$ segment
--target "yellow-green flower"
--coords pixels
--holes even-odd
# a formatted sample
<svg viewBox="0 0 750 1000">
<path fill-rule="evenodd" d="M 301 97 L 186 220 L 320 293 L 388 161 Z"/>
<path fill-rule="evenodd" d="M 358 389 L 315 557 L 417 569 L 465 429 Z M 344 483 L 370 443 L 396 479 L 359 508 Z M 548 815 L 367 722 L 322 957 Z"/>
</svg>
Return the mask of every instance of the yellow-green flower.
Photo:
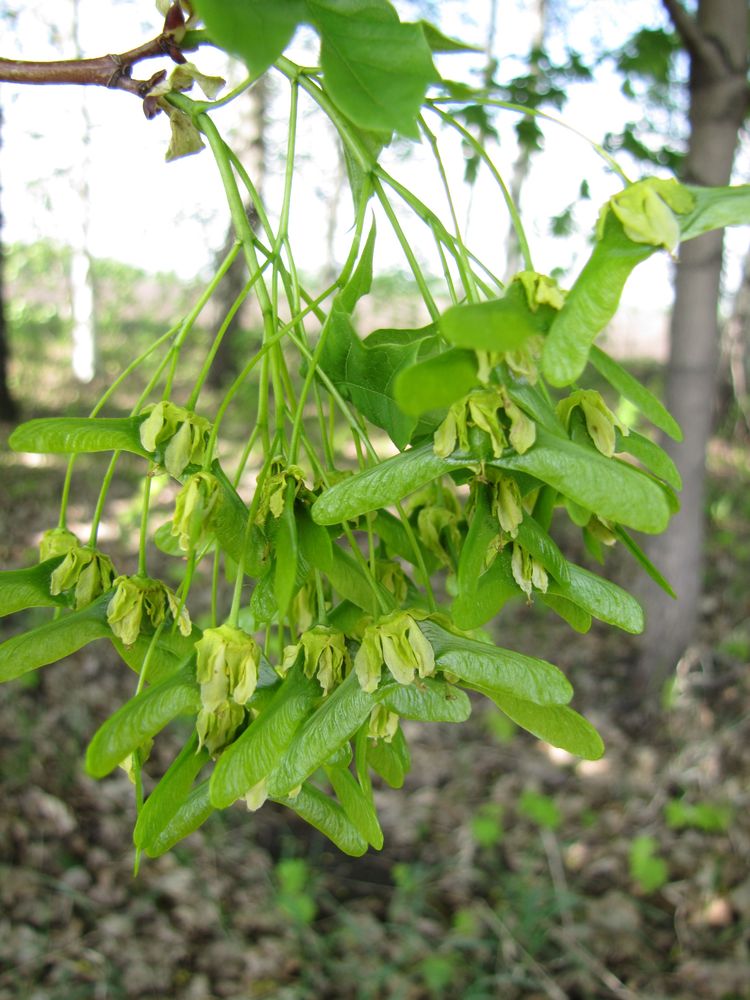
<svg viewBox="0 0 750 1000">
<path fill-rule="evenodd" d="M 145 450 L 154 454 L 155 460 L 161 462 L 172 476 L 179 478 L 188 464 L 201 464 L 205 456 L 205 449 L 212 428 L 209 421 L 182 407 L 167 401 L 161 401 L 146 411 L 148 415 L 140 427 L 140 441 Z"/>
<path fill-rule="evenodd" d="M 568 429 L 573 411 L 579 406 L 583 414 L 588 432 L 596 448 L 607 457 L 612 457 L 615 449 L 615 426 L 624 435 L 628 435 L 628 429 L 607 406 L 600 393 L 595 390 L 577 390 L 557 404 L 556 412 L 563 425 Z"/>
<path fill-rule="evenodd" d="M 180 603 L 173 591 L 161 581 L 139 576 L 119 576 L 113 582 L 115 592 L 107 607 L 107 621 L 115 636 L 128 646 L 134 643 L 145 625 L 155 628 L 164 622 L 169 614 L 176 622 L 182 635 L 189 636 L 192 628 L 189 613 Z"/>
<path fill-rule="evenodd" d="M 40 560 L 42 562 L 55 557 L 67 554 L 71 549 L 76 548 L 79 544 L 77 537 L 71 532 L 64 528 L 58 527 L 44 532 L 39 544 Z"/>
<path fill-rule="evenodd" d="M 680 225 L 676 215 L 690 212 L 695 203 L 694 195 L 675 180 L 651 177 L 631 184 L 612 198 L 604 208 L 598 227 L 600 236 L 606 215 L 610 208 L 621 222 L 626 236 L 634 242 L 664 247 L 672 254 L 680 242 Z"/>
<path fill-rule="evenodd" d="M 70 548 L 62 561 L 51 574 L 50 583 L 50 593 L 54 596 L 75 589 L 74 600 L 74 607 L 78 609 L 88 606 L 99 596 L 110 589 L 115 573 L 111 558 L 96 549 L 85 546 L 81 546 L 77 544 Z"/>
<path fill-rule="evenodd" d="M 196 724 L 200 746 L 205 746 L 214 757 L 232 740 L 237 729 L 245 717 L 245 705 L 255 691 L 262 651 L 254 639 L 240 628 L 227 624 L 214 628 L 206 629 L 196 644 L 196 678 L 201 688 L 201 707 Z"/>
<path fill-rule="evenodd" d="M 530 597 L 534 588 L 544 593 L 548 590 L 548 577 L 545 569 L 535 558 L 520 545 L 514 542 L 513 546 L 511 564 L 512 575 L 520 588 Z"/>
<path fill-rule="evenodd" d="M 256 516 L 256 523 L 263 525 L 269 513 L 276 519 L 280 518 L 283 512 L 287 493 L 287 484 L 290 479 L 296 483 L 295 494 L 304 486 L 304 471 L 297 465 L 286 465 L 282 459 L 275 459 L 271 464 L 270 472 L 265 478 L 261 487 L 261 493 Z"/>
<path fill-rule="evenodd" d="M 370 715 L 368 731 L 368 737 L 374 739 L 381 739 L 390 744 L 398 729 L 399 717 L 396 713 L 389 711 L 386 707 L 381 704 L 376 704 L 372 710 Z"/>
<path fill-rule="evenodd" d="M 511 538 L 515 538 L 523 518 L 523 510 L 521 494 L 516 481 L 512 477 L 497 474 L 491 477 L 488 482 L 492 492 L 491 503 L 492 512 L 498 519 L 500 526 Z"/>
<path fill-rule="evenodd" d="M 309 678 L 316 677 L 322 688 L 324 695 L 329 694 L 342 680 L 349 670 L 350 660 L 346 645 L 344 633 L 332 627 L 321 625 L 316 625 L 301 635 L 299 643 L 285 648 L 282 666 L 282 673 L 286 672 L 294 662 L 301 647 L 304 655 L 303 667 L 305 675 Z"/>
<path fill-rule="evenodd" d="M 416 673 L 421 678 L 434 675 L 435 670 L 434 651 L 419 627 L 414 616 L 416 612 L 395 611 L 365 629 L 360 647 L 355 657 L 354 668 L 362 689 L 370 693 L 377 689 L 384 662 L 397 683 L 408 684 L 413 683 Z"/>
<path fill-rule="evenodd" d="M 220 496 L 219 481 L 210 473 L 201 471 L 195 474 L 186 481 L 175 500 L 175 509 L 172 521 L 171 534 L 178 537 L 180 549 L 187 551 L 195 547 L 198 543 L 210 530 L 210 517 Z"/>
</svg>

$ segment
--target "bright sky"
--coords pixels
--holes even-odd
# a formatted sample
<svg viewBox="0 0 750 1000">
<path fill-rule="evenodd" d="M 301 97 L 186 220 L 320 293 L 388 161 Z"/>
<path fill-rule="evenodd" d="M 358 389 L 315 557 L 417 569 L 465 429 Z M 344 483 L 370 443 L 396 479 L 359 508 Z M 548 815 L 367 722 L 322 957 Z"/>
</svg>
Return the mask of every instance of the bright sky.
<svg viewBox="0 0 750 1000">
<path fill-rule="evenodd" d="M 133 96 L 92 88 L 3 86 L 0 90 L 4 118 L 1 168 L 5 242 L 51 238 L 64 242 L 74 237 L 80 226 L 79 186 L 89 187 L 89 247 L 95 255 L 116 258 L 152 270 L 171 270 L 186 278 L 204 270 L 224 238 L 229 215 L 209 151 L 171 163 L 163 162 L 170 131 L 164 115 L 148 123 Z M 560 241 L 549 236 L 549 219 L 575 200 L 581 180 L 589 182 L 592 198 L 575 215 L 584 233 L 593 224 L 599 205 L 620 186 L 586 143 L 563 128 L 545 126 L 545 153 L 538 157 L 521 205 L 538 270 L 577 269 L 588 251 L 581 237 Z M 314 271 L 323 259 L 330 193 L 336 182 L 336 163 L 329 131 L 305 105 L 299 144 L 300 171 L 295 201 L 298 265 Z M 158 33 L 161 21 L 152 0 L 78 0 L 81 50 L 87 55 L 127 49 Z M 10 57 L 52 59 L 72 55 L 73 0 L 25 0 L 14 23 L 3 26 L 1 50 Z M 596 0 L 565 5 L 570 35 L 583 50 L 620 42 L 639 25 L 662 23 L 658 0 L 635 0 L 627 4 Z M 602 65 L 596 84 L 574 84 L 563 118 L 598 142 L 608 130 L 617 130 L 634 110 L 619 93 L 619 82 L 612 70 Z M 507 216 L 484 171 L 474 192 L 467 243 L 502 275 Z M 500 0 L 497 51 L 502 79 L 520 70 L 511 53 L 527 51 L 530 26 L 528 6 L 519 0 Z M 490 0 L 448 0 L 438 5 L 444 31 L 483 46 Z M 429 202 L 440 198 L 424 146 L 405 157 L 401 144 L 389 158 L 389 168 Z M 662 306 L 669 302 L 669 261 L 663 258 L 637 271 L 627 290 L 627 303 Z M 270 166 L 281 163 L 285 145 L 284 90 L 280 80 L 269 137 Z M 501 172 L 509 178 L 515 155 L 512 115 L 498 118 L 502 146 L 491 151 Z M 444 75 L 462 77 L 482 68 L 484 56 L 441 56 Z M 381 224 L 381 263 L 388 268 L 403 266 L 400 251 Z M 195 58 L 203 72 L 226 74 L 220 54 L 204 48 Z M 447 167 L 460 178 L 463 160 L 457 143 L 446 146 Z M 337 250 L 343 254 L 349 217 L 348 199 L 342 211 Z M 234 112 L 230 107 L 215 114 L 220 129 L 232 127 Z M 280 188 L 278 178 L 266 187 L 271 201 Z M 559 34 L 552 25 L 549 45 L 560 48 Z M 401 3 L 404 16 L 414 13 L 414 3 Z M 88 145 L 82 141 L 86 133 L 83 107 L 90 123 Z M 466 204 L 459 199 L 459 215 L 464 218 Z M 157 62 L 137 68 L 153 72 Z M 417 243 L 424 238 L 416 228 Z"/>
</svg>

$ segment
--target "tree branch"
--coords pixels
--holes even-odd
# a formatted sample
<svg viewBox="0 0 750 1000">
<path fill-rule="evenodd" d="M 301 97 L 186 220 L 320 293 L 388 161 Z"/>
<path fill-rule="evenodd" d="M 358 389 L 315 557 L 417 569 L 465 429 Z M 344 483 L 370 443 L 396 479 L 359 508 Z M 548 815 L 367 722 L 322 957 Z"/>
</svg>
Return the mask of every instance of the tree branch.
<svg viewBox="0 0 750 1000">
<path fill-rule="evenodd" d="M 157 57 L 168 56 L 178 64 L 186 61 L 178 45 L 174 32 L 180 25 L 174 23 L 175 19 L 173 12 L 179 5 L 174 5 L 167 17 L 163 32 L 155 38 L 131 50 L 118 54 L 109 54 L 94 58 L 45 62 L 37 61 L 22 61 L 0 58 L 0 81 L 25 84 L 65 84 L 101 86 L 124 91 L 145 99 L 151 89 L 166 77 L 166 70 L 159 71 L 146 80 L 136 80 L 131 77 L 133 67 L 141 61 Z M 152 117 L 155 112 L 147 104 L 144 108 L 148 117 Z"/>
<path fill-rule="evenodd" d="M 683 6 L 680 0 L 661 0 L 663 6 L 667 12 L 675 29 L 680 36 L 684 45 L 693 59 L 699 60 L 709 65 L 716 65 L 717 51 L 700 29 L 696 21 Z"/>
</svg>

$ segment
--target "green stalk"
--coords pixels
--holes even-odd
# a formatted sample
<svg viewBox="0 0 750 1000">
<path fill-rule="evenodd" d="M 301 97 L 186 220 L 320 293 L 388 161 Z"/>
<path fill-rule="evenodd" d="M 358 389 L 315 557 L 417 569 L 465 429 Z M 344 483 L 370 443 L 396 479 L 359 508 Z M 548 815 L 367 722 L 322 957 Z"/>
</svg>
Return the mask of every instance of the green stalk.
<svg viewBox="0 0 750 1000">
<path fill-rule="evenodd" d="M 425 304 L 434 322 L 438 320 L 440 312 L 427 285 L 425 277 L 419 264 L 382 186 L 379 177 L 374 177 L 373 182 L 374 191 L 384 210 L 406 257 Z"/>
<path fill-rule="evenodd" d="M 141 576 L 147 576 L 146 556 L 147 552 L 148 528 L 149 514 L 150 492 L 154 465 L 150 465 L 148 472 L 145 478 L 141 516 L 139 541 L 138 574 Z"/>
<path fill-rule="evenodd" d="M 501 191 L 519 242 L 519 246 L 524 260 L 524 266 L 526 270 L 534 271 L 530 248 L 518 210 L 504 181 L 492 160 L 481 143 L 463 126 L 452 116 L 445 113 L 438 107 L 433 107 L 433 111 L 440 117 L 442 121 L 458 132 L 462 138 L 480 157 L 487 166 Z"/>
<path fill-rule="evenodd" d="M 476 286 L 469 263 L 464 242 L 461 234 L 461 230 L 450 187 L 442 158 L 435 135 L 428 127 L 422 116 L 420 116 L 420 126 L 427 139 L 436 162 L 449 209 L 455 232 L 455 244 L 457 251 L 456 259 L 468 301 L 473 302 L 478 301 Z M 443 253 L 439 240 L 437 240 L 439 251 L 442 259 Z"/>
</svg>

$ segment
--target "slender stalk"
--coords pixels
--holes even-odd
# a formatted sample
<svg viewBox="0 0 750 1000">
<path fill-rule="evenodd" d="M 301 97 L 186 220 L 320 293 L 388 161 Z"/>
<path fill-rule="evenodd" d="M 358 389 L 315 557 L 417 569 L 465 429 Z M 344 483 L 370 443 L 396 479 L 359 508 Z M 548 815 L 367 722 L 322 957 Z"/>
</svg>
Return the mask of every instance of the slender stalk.
<svg viewBox="0 0 750 1000">
<path fill-rule="evenodd" d="M 433 111 L 448 125 L 459 133 L 464 141 L 469 144 L 487 166 L 501 191 L 513 225 L 524 261 L 524 265 L 527 270 L 534 270 L 530 249 L 518 211 L 508 188 L 492 160 L 487 153 L 483 145 L 463 126 L 456 119 L 442 111 L 439 107 L 433 107 Z"/>
<path fill-rule="evenodd" d="M 425 277 L 413 251 L 410 243 L 406 237 L 393 209 L 386 195 L 379 178 L 374 178 L 373 183 L 375 193 L 383 208 L 406 257 L 425 304 L 434 322 L 439 318 L 440 313 L 427 284 Z"/>
<path fill-rule="evenodd" d="M 147 564 L 146 560 L 147 550 L 150 495 L 151 486 L 153 471 L 153 466 L 150 466 L 144 481 L 139 541 L 138 574 L 142 576 L 147 576 Z"/>
</svg>

